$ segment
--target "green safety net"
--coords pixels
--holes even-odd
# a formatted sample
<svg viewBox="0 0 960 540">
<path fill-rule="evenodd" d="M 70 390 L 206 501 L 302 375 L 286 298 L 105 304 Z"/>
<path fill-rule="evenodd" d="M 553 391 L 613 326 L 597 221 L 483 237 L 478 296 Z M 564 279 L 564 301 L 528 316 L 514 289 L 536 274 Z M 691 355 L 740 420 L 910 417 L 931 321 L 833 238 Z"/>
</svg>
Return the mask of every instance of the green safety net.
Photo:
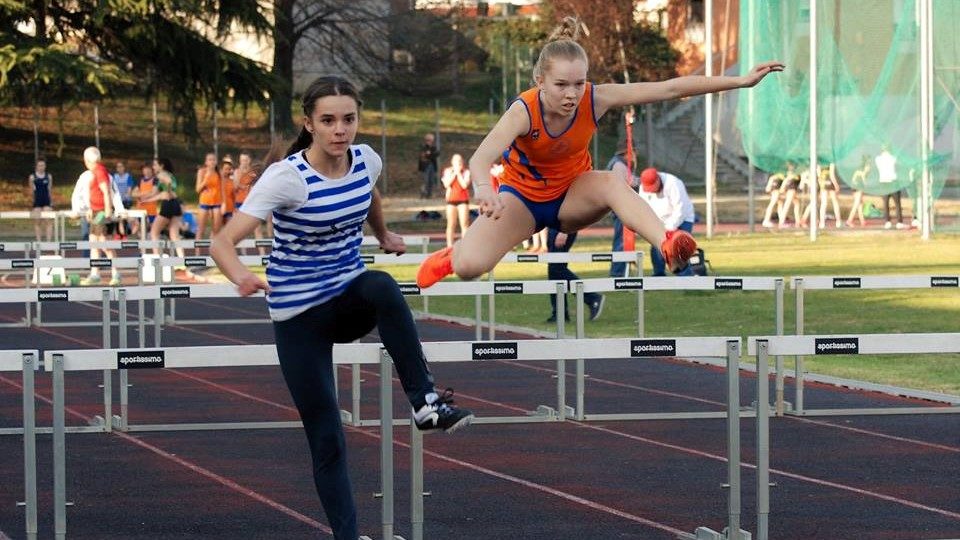
<svg viewBox="0 0 960 540">
<path fill-rule="evenodd" d="M 920 116 L 920 32 L 918 20 L 918 0 L 817 0 L 817 153 L 820 164 L 835 163 L 840 180 L 849 185 L 855 171 L 867 164 L 871 165 L 863 189 L 867 194 L 880 195 L 905 188 L 913 198 L 918 188 L 922 164 Z M 775 59 L 785 62 L 787 70 L 769 77 L 749 91 L 738 93 L 737 121 L 746 154 L 757 167 L 768 172 L 783 171 L 787 161 L 794 161 L 801 170 L 809 165 L 810 43 L 810 4 L 808 0 L 740 0 L 740 64 L 743 71 L 759 62 Z M 927 162 L 933 179 L 933 198 L 940 195 L 948 178 L 957 176 L 960 135 L 960 0 L 933 0 L 933 83 L 935 147 Z M 881 183 L 876 158 L 885 149 L 895 158 L 896 180 Z"/>
</svg>

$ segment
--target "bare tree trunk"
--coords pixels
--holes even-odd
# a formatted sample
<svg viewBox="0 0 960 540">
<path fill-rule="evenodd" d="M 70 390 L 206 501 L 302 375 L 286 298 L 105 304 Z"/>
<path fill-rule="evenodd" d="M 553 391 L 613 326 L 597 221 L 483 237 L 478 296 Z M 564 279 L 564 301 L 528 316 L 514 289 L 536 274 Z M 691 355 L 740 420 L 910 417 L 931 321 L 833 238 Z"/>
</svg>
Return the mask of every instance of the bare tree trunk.
<svg viewBox="0 0 960 540">
<path fill-rule="evenodd" d="M 291 136 L 294 132 L 294 126 L 291 111 L 293 95 L 293 60 L 295 49 L 293 13 L 294 0 L 274 0 L 274 15 L 275 19 L 273 34 L 274 43 L 273 72 L 281 82 L 280 86 L 271 92 L 271 98 L 274 103 L 276 130 L 283 136 Z"/>
</svg>

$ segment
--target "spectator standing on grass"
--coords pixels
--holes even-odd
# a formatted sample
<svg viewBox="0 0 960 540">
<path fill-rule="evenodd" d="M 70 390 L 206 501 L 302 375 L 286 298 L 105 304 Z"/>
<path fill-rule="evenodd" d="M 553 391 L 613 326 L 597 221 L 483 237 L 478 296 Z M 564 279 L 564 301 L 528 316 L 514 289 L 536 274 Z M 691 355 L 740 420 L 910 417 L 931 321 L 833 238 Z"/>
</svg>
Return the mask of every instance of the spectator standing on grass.
<svg viewBox="0 0 960 540">
<path fill-rule="evenodd" d="M 548 252 L 555 253 L 565 253 L 569 252 L 577 238 L 577 233 L 565 233 L 552 228 L 548 228 L 547 239 Z M 579 280 L 578 276 L 570 270 L 567 263 L 548 263 L 548 280 L 566 280 L 569 286 L 571 281 Z M 600 316 L 605 302 L 605 297 L 597 292 L 584 293 L 584 303 L 589 311 L 589 320 L 594 321 Z M 550 294 L 551 314 L 546 322 L 556 322 L 557 312 L 557 294 Z M 570 320 L 568 308 L 570 302 L 564 301 L 564 317 L 566 321 Z"/>
<path fill-rule="evenodd" d="M 422 178 L 421 198 L 426 199 L 432 198 L 432 191 L 437 182 L 439 150 L 435 144 L 435 137 L 433 133 L 427 133 L 424 137 L 424 142 L 421 146 L 418 161 L 418 170 L 421 174 Z"/>
<path fill-rule="evenodd" d="M 198 214 L 196 239 L 201 241 L 205 232 L 207 221 L 210 221 L 212 232 L 208 235 L 211 237 L 220 230 L 222 223 L 222 210 L 223 196 L 221 182 L 222 180 L 217 170 L 217 156 L 213 153 L 207 153 L 203 165 L 198 166 L 195 183 L 195 190 L 198 195 L 199 210 Z"/>
<path fill-rule="evenodd" d="M 234 168 L 231 156 L 226 156 L 221 160 L 218 172 L 221 179 L 222 193 L 222 203 L 221 207 L 222 221 L 225 224 L 232 216 L 235 210 L 236 203 L 235 200 Z"/>
<path fill-rule="evenodd" d="M 53 177 L 47 170 L 47 163 L 45 157 L 39 157 L 35 164 L 35 170 L 28 178 L 28 187 L 32 194 L 32 203 L 31 216 L 33 220 L 36 241 L 41 243 L 41 229 L 45 229 L 45 239 L 48 243 L 53 240 L 53 220 L 40 217 L 42 212 L 53 210 L 52 197 Z"/>
<path fill-rule="evenodd" d="M 650 206 L 661 221 L 667 231 L 684 231 L 688 233 L 692 233 L 695 217 L 694 208 L 683 183 L 678 177 L 668 173 L 661 172 L 651 167 L 644 170 L 640 175 L 641 187 L 641 196 Z M 650 249 L 650 255 L 654 276 L 665 276 L 666 264 L 661 251 L 651 244 Z M 687 265 L 680 270 L 673 273 L 679 276 L 693 276 L 693 269 Z"/>
<path fill-rule="evenodd" d="M 137 185 L 132 192 L 132 196 L 136 201 L 136 205 L 137 209 L 145 211 L 146 215 L 146 225 L 149 229 L 152 225 L 158 212 L 158 203 L 156 197 L 158 193 L 157 185 L 158 181 L 150 163 L 144 163 L 141 168 L 141 176 Z"/>
<path fill-rule="evenodd" d="M 888 148 L 884 146 L 881 151 L 875 158 L 875 162 L 878 174 L 878 181 L 882 188 L 889 190 L 896 182 L 898 178 L 896 169 L 897 159 L 894 155 L 889 152 Z M 891 219 L 890 205 L 892 199 L 896 209 L 897 220 L 894 228 L 901 229 L 906 227 L 903 222 L 902 199 L 902 191 L 898 185 L 895 191 L 889 191 L 883 195 L 884 211 L 884 217 L 885 221 L 884 228 L 889 229 L 893 228 L 894 224 Z"/>
<path fill-rule="evenodd" d="M 450 167 L 445 168 L 441 178 L 441 182 L 445 190 L 446 212 L 446 246 L 453 246 L 456 228 L 459 223 L 461 237 L 466 231 L 470 224 L 469 207 L 471 182 L 469 170 L 465 167 L 461 154 L 453 154 Z"/>
<path fill-rule="evenodd" d="M 111 225 L 114 221 L 116 210 L 114 203 L 110 176 L 107 169 L 101 162 L 101 154 L 98 148 L 92 146 L 85 149 L 83 155 L 84 163 L 87 169 L 92 175 L 89 185 L 89 207 L 86 212 L 86 217 L 90 224 L 90 242 L 104 242 L 108 240 L 108 235 L 112 229 Z M 88 285 L 100 283 L 99 267 L 92 267 L 88 276 L 82 283 Z M 119 270 L 111 265 L 111 279 L 109 285 L 114 286 L 120 284 Z M 99 258 L 100 248 L 90 247 L 91 258 Z M 112 259 L 116 256 L 115 251 L 111 249 L 103 249 L 107 258 Z"/>
</svg>

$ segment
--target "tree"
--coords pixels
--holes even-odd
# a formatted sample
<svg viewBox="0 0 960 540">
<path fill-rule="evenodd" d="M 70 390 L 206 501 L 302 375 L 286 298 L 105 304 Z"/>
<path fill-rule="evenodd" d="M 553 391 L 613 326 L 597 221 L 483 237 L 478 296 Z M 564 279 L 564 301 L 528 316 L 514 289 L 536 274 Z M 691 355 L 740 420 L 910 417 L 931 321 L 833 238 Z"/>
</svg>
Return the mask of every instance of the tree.
<svg viewBox="0 0 960 540">
<path fill-rule="evenodd" d="M 38 0 L 31 2 L 16 0 L 0 1 L 0 46 L 0 99 L 21 104 L 63 106 L 85 100 L 110 97 L 140 83 L 136 94 L 149 98 L 164 94 L 178 122 L 177 126 L 193 144 L 199 137 L 195 104 L 200 102 L 224 108 L 228 101 L 245 106 L 255 103 L 266 106 L 266 94 L 277 85 L 264 66 L 224 49 L 210 39 L 224 36 L 235 28 L 250 29 L 260 34 L 268 32 L 271 26 L 257 0 L 113 0 L 107 3 L 94 0 Z"/>
<path fill-rule="evenodd" d="M 574 14 L 580 17 L 590 34 L 581 38 L 580 42 L 589 55 L 591 80 L 598 83 L 618 81 L 622 83 L 624 66 L 619 54 L 619 46 L 622 41 L 627 61 L 626 68 L 633 82 L 661 80 L 675 75 L 678 53 L 658 30 L 645 23 L 635 23 L 632 19 L 634 0 L 609 0 L 605 2 L 596 2 L 592 0 L 553 0 L 548 6 L 548 17 L 558 22 L 563 16 Z"/>
<path fill-rule="evenodd" d="M 273 0 L 273 39 L 274 43 L 273 74 L 278 81 L 273 98 L 278 129 L 283 133 L 292 133 L 294 126 L 291 112 L 294 84 L 294 60 L 298 58 L 317 64 L 322 71 L 348 74 L 349 78 L 361 84 L 378 83 L 386 76 L 390 58 L 388 34 L 389 5 L 381 0 Z"/>
</svg>

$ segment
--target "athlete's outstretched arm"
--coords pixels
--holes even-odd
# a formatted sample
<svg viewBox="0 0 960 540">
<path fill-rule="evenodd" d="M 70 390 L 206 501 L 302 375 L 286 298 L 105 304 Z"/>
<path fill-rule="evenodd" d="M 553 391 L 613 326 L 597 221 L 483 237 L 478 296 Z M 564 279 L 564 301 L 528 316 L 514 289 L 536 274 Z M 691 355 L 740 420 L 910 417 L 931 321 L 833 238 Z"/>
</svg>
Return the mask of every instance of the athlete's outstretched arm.
<svg viewBox="0 0 960 540">
<path fill-rule="evenodd" d="M 497 196 L 492 190 L 490 175 L 490 168 L 501 154 L 517 137 L 527 133 L 530 128 L 530 120 L 525 106 L 519 101 L 515 101 L 498 121 L 481 143 L 470 159 L 469 164 L 470 175 L 476 190 L 476 198 L 480 207 L 480 213 L 495 219 L 499 218 L 503 208 Z"/>
<path fill-rule="evenodd" d="M 607 84 L 597 85 L 595 91 L 595 111 L 598 117 L 611 109 L 632 105 L 637 105 L 734 89 L 752 87 L 758 83 L 769 73 L 783 71 L 784 65 L 777 60 L 758 64 L 745 76 L 684 76 L 658 82 L 646 82 L 626 84 Z"/>
</svg>

